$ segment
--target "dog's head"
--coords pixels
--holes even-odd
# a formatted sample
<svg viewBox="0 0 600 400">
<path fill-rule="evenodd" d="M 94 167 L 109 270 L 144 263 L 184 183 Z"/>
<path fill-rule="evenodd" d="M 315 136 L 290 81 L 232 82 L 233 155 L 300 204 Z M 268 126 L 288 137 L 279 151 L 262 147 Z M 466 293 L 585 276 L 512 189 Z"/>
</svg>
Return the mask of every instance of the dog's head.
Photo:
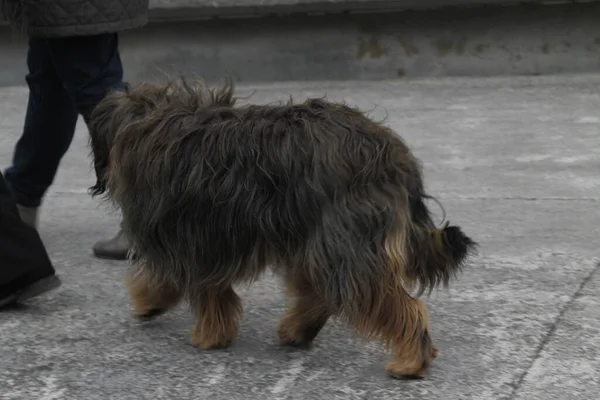
<svg viewBox="0 0 600 400">
<path fill-rule="evenodd" d="M 140 115 L 129 95 L 129 88 L 124 91 L 114 91 L 110 93 L 97 105 L 93 111 L 88 125 L 90 136 L 90 142 L 91 150 L 96 177 L 96 183 L 89 190 L 93 197 L 102 194 L 106 191 L 107 177 L 107 171 L 109 163 L 109 157 L 113 142 L 119 130 L 124 126 L 134 121 L 137 115 L 138 119 Z"/>
<path fill-rule="evenodd" d="M 105 193 L 107 189 L 108 175 L 112 150 L 117 138 L 136 133 L 143 135 L 151 123 L 165 110 L 192 111 L 197 111 L 211 107 L 231 107 L 235 105 L 236 100 L 233 95 L 235 87 L 232 80 L 228 80 L 224 86 L 213 89 L 208 88 L 204 83 L 200 82 L 189 84 L 182 79 L 171 81 L 165 84 L 142 83 L 136 86 L 110 92 L 94 109 L 89 123 L 90 143 L 94 167 L 96 174 L 96 184 L 88 189 L 93 197 Z"/>
</svg>

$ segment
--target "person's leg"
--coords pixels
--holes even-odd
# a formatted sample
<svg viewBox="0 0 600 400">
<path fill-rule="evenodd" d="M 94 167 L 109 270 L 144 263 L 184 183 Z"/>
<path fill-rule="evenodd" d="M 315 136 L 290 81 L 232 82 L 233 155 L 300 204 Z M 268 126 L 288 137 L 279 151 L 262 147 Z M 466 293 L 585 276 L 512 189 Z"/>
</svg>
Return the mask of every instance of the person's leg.
<svg viewBox="0 0 600 400">
<path fill-rule="evenodd" d="M 41 294 L 60 286 L 60 281 L 57 276 L 44 246 L 36 230 L 22 221 L 20 217 L 12 195 L 5 183 L 3 176 L 0 173 L 0 261 L 0 308 L 15 302 L 24 300 Z"/>
<path fill-rule="evenodd" d="M 123 79 L 123 68 L 118 48 L 119 42 L 118 34 L 111 33 L 91 36 L 79 36 L 48 39 L 48 45 L 53 64 L 66 90 L 69 94 L 77 110 L 83 117 L 86 123 L 89 123 L 92 111 L 101 100 L 112 90 L 125 90 L 126 85 Z"/>
<path fill-rule="evenodd" d="M 82 115 L 85 121 L 89 123 L 92 111 L 99 102 L 113 89 L 124 90 L 126 86 L 123 80 L 123 68 L 118 47 L 118 37 L 116 33 L 90 36 L 49 39 L 50 52 L 56 69 L 67 91 L 70 95 L 78 112 Z M 94 254 L 98 257 L 109 259 L 126 259 L 129 248 L 129 242 L 121 230 L 114 238 L 96 243 L 93 248 Z"/>
<path fill-rule="evenodd" d="M 29 89 L 29 96 L 23 132 L 14 149 L 12 164 L 5 172 L 5 178 L 19 207 L 22 219 L 30 225 L 36 226 L 38 208 L 46 191 L 53 182 L 61 160 L 73 139 L 78 115 L 70 97 L 63 87 L 54 67 L 44 39 L 30 38 L 27 59 L 28 72 L 26 79 Z"/>
<path fill-rule="evenodd" d="M 95 256 L 99 258 L 111 260 L 126 260 L 128 256 L 130 248 L 130 242 L 121 225 L 116 234 L 111 238 L 99 241 L 95 243 L 92 250 Z"/>
</svg>

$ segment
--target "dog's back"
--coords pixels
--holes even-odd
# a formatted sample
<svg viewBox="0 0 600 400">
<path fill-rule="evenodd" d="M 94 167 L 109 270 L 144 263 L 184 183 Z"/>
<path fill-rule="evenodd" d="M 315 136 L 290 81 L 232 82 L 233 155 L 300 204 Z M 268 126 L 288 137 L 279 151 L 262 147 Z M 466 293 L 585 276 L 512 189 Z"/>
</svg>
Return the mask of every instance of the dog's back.
<svg viewBox="0 0 600 400">
<path fill-rule="evenodd" d="M 357 244 L 380 240 L 396 218 L 396 206 L 407 193 L 417 193 L 422 189 L 418 164 L 402 140 L 387 128 L 371 120 L 358 111 L 342 105 L 316 99 L 297 105 L 232 107 L 218 107 L 199 112 L 164 116 L 161 121 L 174 121 L 160 129 L 160 141 L 152 133 L 140 137 L 133 151 L 128 154 L 127 165 L 134 166 L 145 179 L 136 178 L 127 183 L 128 190 L 138 195 L 137 211 L 132 210 L 133 225 L 141 254 L 171 255 L 170 263 L 181 264 L 181 268 L 194 268 L 195 281 L 220 282 L 227 280 L 246 280 L 259 275 L 266 262 L 283 263 L 282 257 L 305 257 L 309 246 L 319 246 L 322 240 L 347 241 L 347 253 L 365 253 Z M 332 265 L 331 275 L 337 274 L 339 268 Z M 365 255 L 355 254 L 353 258 L 358 262 Z M 173 245 L 160 246 L 169 239 Z"/>
</svg>

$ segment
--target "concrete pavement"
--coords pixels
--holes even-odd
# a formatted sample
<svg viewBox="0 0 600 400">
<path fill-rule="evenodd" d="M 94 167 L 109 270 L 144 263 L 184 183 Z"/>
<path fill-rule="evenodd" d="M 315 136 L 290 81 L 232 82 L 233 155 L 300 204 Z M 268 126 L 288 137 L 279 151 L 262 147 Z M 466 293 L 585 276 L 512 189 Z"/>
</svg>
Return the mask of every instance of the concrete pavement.
<svg viewBox="0 0 600 400">
<path fill-rule="evenodd" d="M 384 117 L 405 138 L 424 163 L 428 190 L 442 201 L 450 221 L 461 226 L 481 244 L 480 253 L 450 290 L 435 293 L 429 300 L 433 338 L 441 352 L 425 380 L 404 382 L 389 379 L 382 368 L 387 358 L 378 344 L 359 341 L 350 329 L 334 321 L 326 326 L 310 351 L 293 351 L 278 347 L 274 327 L 285 306 L 279 282 L 269 275 L 251 288 L 239 290 L 246 308 L 238 339 L 229 350 L 204 352 L 188 345 L 188 331 L 193 321 L 185 307 L 145 325 L 131 318 L 122 282 L 126 264 L 96 260 L 89 254 L 93 241 L 111 235 L 117 227 L 119 217 L 85 194 L 92 178 L 83 123 L 47 198 L 41 217 L 41 233 L 65 285 L 53 294 L 22 307 L 0 313 L 0 400 L 74 399 L 209 399 L 213 400 L 262 399 L 374 399 L 480 400 L 497 399 L 540 400 L 596 399 L 600 388 L 600 276 L 598 272 L 600 224 L 600 74 L 554 77 L 419 80 L 415 81 L 282 83 L 241 87 L 240 93 L 259 103 L 284 99 L 291 93 L 297 100 L 324 95 L 372 110 L 375 117 Z M 6 166 L 21 128 L 26 102 L 26 88 L 0 88 L 0 164 Z"/>
</svg>

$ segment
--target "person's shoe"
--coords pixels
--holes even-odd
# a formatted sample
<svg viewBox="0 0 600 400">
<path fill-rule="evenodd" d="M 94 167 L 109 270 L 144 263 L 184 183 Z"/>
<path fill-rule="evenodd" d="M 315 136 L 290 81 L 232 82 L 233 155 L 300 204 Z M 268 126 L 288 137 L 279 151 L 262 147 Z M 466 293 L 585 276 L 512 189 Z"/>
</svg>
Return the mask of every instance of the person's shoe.
<svg viewBox="0 0 600 400">
<path fill-rule="evenodd" d="M 33 228 L 37 229 L 38 223 L 38 207 L 26 207 L 21 205 L 17 205 L 17 208 L 22 221 Z"/>
<path fill-rule="evenodd" d="M 4 288 L 0 287 L 0 308 L 42 295 L 61 286 L 61 281 L 57 275 L 54 274 L 40 279 L 33 282 L 23 283 L 18 283 Z"/>
<path fill-rule="evenodd" d="M 130 243 L 126 235 L 122 229 L 120 229 L 116 236 L 108 240 L 100 241 L 93 246 L 93 252 L 96 257 L 104 259 L 117 260 L 126 260 L 130 249 Z"/>
</svg>

